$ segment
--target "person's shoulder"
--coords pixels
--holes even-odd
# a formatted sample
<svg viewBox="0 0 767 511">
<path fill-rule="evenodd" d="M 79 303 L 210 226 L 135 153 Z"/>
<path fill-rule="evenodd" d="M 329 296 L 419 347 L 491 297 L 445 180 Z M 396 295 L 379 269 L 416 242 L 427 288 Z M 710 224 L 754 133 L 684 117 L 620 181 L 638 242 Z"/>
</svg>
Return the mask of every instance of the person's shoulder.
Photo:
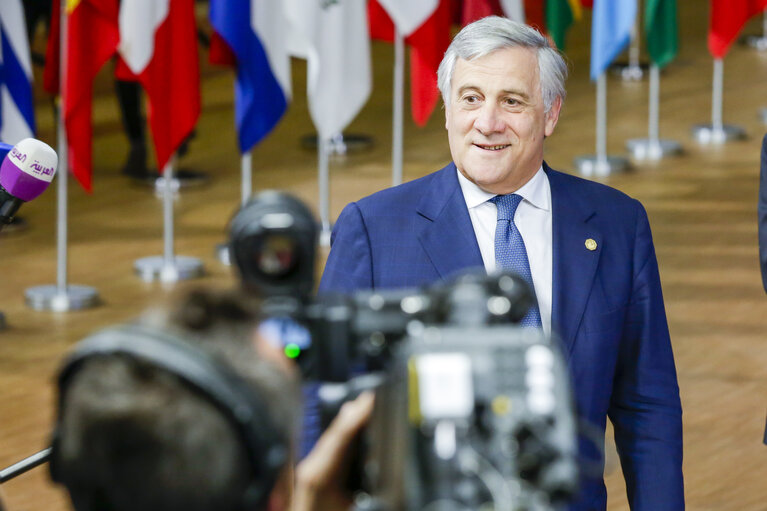
<svg viewBox="0 0 767 511">
<path fill-rule="evenodd" d="M 546 172 L 552 187 L 565 190 L 571 195 L 585 199 L 590 204 L 607 208 L 624 207 L 633 209 L 641 205 L 638 200 L 631 197 L 622 191 L 607 185 L 577 176 L 558 171 L 546 166 Z"/>
<path fill-rule="evenodd" d="M 399 185 L 378 191 L 355 202 L 359 210 L 367 212 L 387 212 L 392 214 L 399 210 L 406 205 L 417 205 L 427 190 L 432 190 L 436 187 L 445 187 L 449 185 L 451 179 L 457 183 L 457 177 L 454 176 L 455 168 L 452 163 L 439 170 L 422 177 L 403 183 Z"/>
</svg>

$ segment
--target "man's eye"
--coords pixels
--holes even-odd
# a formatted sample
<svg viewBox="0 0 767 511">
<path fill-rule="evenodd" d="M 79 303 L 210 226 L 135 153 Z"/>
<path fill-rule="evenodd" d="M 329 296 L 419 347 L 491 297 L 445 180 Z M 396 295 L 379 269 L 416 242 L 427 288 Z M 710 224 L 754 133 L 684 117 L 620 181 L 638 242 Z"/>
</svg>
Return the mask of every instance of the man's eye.
<svg viewBox="0 0 767 511">
<path fill-rule="evenodd" d="M 479 97 L 475 95 L 467 95 L 469 96 L 464 96 L 464 102 L 465 102 L 469 104 L 474 104 L 478 102 L 479 102 Z"/>
<path fill-rule="evenodd" d="M 505 100 L 505 104 L 509 106 L 515 106 L 519 105 L 519 101 L 517 99 L 513 98 L 508 98 Z"/>
</svg>

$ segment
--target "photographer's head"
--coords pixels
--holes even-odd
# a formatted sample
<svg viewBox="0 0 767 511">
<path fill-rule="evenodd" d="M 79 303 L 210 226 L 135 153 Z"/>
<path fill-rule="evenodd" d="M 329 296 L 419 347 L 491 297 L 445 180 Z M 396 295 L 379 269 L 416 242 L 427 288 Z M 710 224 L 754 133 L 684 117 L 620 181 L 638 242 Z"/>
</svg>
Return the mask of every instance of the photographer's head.
<svg viewBox="0 0 767 511">
<path fill-rule="evenodd" d="M 297 385 L 287 373 L 258 355 L 254 334 L 259 308 L 255 300 L 230 293 L 194 292 L 166 315 L 147 317 L 138 325 L 109 329 L 92 336 L 79 345 L 60 375 L 59 421 L 55 436 L 51 467 L 54 478 L 66 486 L 78 511 L 129 511 L 281 509 L 289 504 L 291 483 L 289 453 L 296 413 L 299 409 Z"/>
</svg>

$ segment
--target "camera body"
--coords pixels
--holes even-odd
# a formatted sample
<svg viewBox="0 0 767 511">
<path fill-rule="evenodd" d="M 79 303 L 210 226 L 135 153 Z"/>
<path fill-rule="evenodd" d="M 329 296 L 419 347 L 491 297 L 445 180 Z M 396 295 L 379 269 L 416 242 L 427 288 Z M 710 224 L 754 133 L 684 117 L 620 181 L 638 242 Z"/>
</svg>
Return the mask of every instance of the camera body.
<svg viewBox="0 0 767 511">
<path fill-rule="evenodd" d="M 307 333 L 301 341 L 284 344 L 285 353 L 296 360 L 306 380 L 322 383 L 318 392 L 328 421 L 345 401 L 368 389 L 376 388 L 376 408 L 367 432 L 367 449 L 355 486 L 364 490 L 357 507 L 370 510 L 471 509 L 552 509 L 563 503 L 578 490 L 577 439 L 569 374 L 558 342 L 539 330 L 517 326 L 536 299 L 523 279 L 515 274 L 466 273 L 447 283 L 414 290 L 362 291 L 354 294 L 312 297 L 316 224 L 307 208 L 291 197 L 277 192 L 264 192 L 242 208 L 232 222 L 230 248 L 244 286 L 263 294 L 265 315 L 305 326 Z M 274 257 L 259 250 L 285 246 L 296 252 Z M 276 273 L 273 260 L 293 262 Z"/>
</svg>

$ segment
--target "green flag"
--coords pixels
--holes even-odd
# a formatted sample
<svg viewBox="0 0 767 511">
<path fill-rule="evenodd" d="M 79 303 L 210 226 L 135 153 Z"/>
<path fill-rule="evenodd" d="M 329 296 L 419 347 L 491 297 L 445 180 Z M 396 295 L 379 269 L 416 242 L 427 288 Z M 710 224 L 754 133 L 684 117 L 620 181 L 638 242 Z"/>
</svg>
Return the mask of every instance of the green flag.
<svg viewBox="0 0 767 511">
<path fill-rule="evenodd" d="M 678 51 L 678 29 L 676 0 L 646 0 L 645 24 L 648 52 L 654 64 L 661 68 L 673 60 Z"/>
<path fill-rule="evenodd" d="M 546 0 L 545 5 L 545 21 L 548 32 L 558 48 L 563 51 L 565 48 L 566 37 L 567 31 L 574 21 L 581 19 L 581 8 L 579 0 Z"/>
</svg>

